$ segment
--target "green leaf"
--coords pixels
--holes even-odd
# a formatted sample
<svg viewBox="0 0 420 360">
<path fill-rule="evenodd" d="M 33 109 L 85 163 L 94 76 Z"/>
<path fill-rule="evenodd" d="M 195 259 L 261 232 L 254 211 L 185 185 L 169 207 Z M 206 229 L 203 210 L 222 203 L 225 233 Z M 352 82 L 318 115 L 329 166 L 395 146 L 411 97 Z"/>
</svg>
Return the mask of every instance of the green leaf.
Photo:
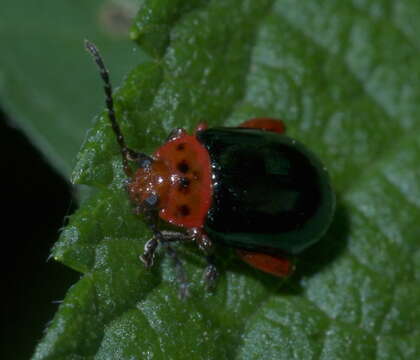
<svg viewBox="0 0 420 360">
<path fill-rule="evenodd" d="M 98 90 L 97 75 L 90 58 L 84 50 L 83 39 L 88 38 L 96 42 L 103 52 L 113 70 L 113 78 L 119 80 L 132 67 L 146 59 L 145 54 L 141 51 L 134 51 L 127 37 L 129 24 L 138 7 L 136 0 L 92 0 L 78 3 L 46 0 L 25 3 L 23 15 L 21 3 L 11 0 L 3 0 L 0 15 L 0 30 L 3 50 L 0 59 L 0 105 L 8 115 L 25 133 L 61 174 L 68 178 L 75 163 L 74 159 L 93 117 L 98 110 L 104 107 L 103 94 Z"/>
<path fill-rule="evenodd" d="M 322 158 L 331 174 L 338 198 L 338 206 L 333 225 L 323 240 L 302 254 L 296 274 L 286 283 L 242 265 L 225 247 L 218 250 L 218 264 L 222 274 L 215 294 L 206 294 L 200 281 L 205 262 L 193 246 L 177 247 L 191 280 L 191 295 L 185 302 L 178 299 L 174 271 L 168 259 L 162 257 L 151 271 L 146 271 L 138 261 L 144 243 L 151 235 L 141 221 L 133 215 L 124 188 L 124 178 L 116 142 L 106 118 L 100 117 L 79 154 L 73 179 L 101 190 L 75 214 L 53 250 L 54 257 L 84 274 L 82 280 L 71 289 L 35 354 L 34 359 L 356 359 L 418 359 L 420 355 L 420 249 L 420 231 L 417 225 L 420 214 L 420 144 L 418 119 L 420 92 L 418 55 L 420 23 L 415 21 L 420 15 L 420 5 L 411 1 L 352 1 L 296 2 L 291 0 L 273 1 L 146 1 L 137 18 L 132 36 L 154 56 L 154 61 L 135 68 L 115 96 L 118 117 L 130 146 L 150 152 L 162 143 L 171 129 L 182 126 L 191 131 L 198 122 L 205 120 L 211 125 L 236 125 L 248 118 L 259 116 L 279 117 L 286 121 L 289 134 L 305 143 Z"/>
</svg>

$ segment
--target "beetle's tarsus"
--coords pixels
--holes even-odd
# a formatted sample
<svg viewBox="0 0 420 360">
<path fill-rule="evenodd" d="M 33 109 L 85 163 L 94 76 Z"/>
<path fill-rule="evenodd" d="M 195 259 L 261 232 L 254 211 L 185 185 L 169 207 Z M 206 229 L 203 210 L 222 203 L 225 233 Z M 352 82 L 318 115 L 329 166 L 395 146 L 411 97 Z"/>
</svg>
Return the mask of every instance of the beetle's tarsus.
<svg viewBox="0 0 420 360">
<path fill-rule="evenodd" d="M 142 261 L 146 268 L 151 268 L 153 265 L 158 244 L 158 241 L 154 238 L 153 238 L 146 242 L 146 243 L 144 247 L 144 254 L 139 257 L 141 261 Z"/>
<path fill-rule="evenodd" d="M 214 262 L 214 256 L 207 256 L 206 258 L 208 264 L 204 271 L 204 272 L 203 276 L 206 288 L 207 291 L 211 291 L 214 290 L 219 274 L 216 266 Z"/>
</svg>

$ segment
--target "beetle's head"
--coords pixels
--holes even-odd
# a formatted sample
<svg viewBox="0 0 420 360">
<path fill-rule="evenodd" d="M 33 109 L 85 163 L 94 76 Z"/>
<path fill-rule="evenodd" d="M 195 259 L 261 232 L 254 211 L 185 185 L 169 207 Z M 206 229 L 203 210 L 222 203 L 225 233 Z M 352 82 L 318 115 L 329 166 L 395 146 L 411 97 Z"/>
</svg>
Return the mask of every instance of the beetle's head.
<svg viewBox="0 0 420 360">
<path fill-rule="evenodd" d="M 128 186 L 128 190 L 130 197 L 135 204 L 149 208 L 160 209 L 164 207 L 167 201 L 170 184 L 170 173 L 166 164 L 160 160 L 151 160 L 147 159 L 142 161 L 139 167 L 132 177 L 131 181 Z"/>
</svg>

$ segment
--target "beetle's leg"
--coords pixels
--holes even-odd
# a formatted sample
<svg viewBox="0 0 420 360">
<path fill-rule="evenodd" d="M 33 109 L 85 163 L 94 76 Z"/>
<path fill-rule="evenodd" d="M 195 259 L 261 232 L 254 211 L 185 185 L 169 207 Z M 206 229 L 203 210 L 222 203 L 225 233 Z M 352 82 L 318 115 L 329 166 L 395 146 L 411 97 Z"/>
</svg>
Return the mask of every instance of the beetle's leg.
<svg viewBox="0 0 420 360">
<path fill-rule="evenodd" d="M 161 231 L 156 233 L 151 239 L 146 242 L 144 249 L 144 254 L 140 256 L 140 259 L 144 264 L 146 268 L 150 268 L 153 265 L 156 251 L 160 243 L 161 244 L 165 245 L 170 242 L 177 241 L 183 241 L 192 239 L 188 235 L 180 232 L 168 231 Z M 173 252 L 176 251 L 172 249 Z"/>
<path fill-rule="evenodd" d="M 164 229 L 161 233 L 165 242 L 182 241 L 189 241 L 193 240 L 190 238 L 192 237 L 187 234 L 182 232 L 172 231 L 166 231 Z"/>
<path fill-rule="evenodd" d="M 207 235 L 201 228 L 196 227 L 194 228 L 190 228 L 187 233 L 190 237 L 192 241 L 195 241 L 199 249 L 207 255 L 210 255 L 213 251 L 213 244 L 211 240 Z"/>
<path fill-rule="evenodd" d="M 141 261 L 142 261 L 146 268 L 151 268 L 154 262 L 155 256 L 156 251 L 158 246 L 158 242 L 156 238 L 154 237 L 149 240 L 146 243 L 144 247 L 144 254 L 139 257 Z"/>
<path fill-rule="evenodd" d="M 207 265 L 204 271 L 203 277 L 206 284 L 207 290 L 211 290 L 214 286 L 218 276 L 218 272 L 215 263 L 215 258 L 213 254 L 214 250 L 214 246 L 212 241 L 202 229 L 194 228 L 190 229 L 189 233 L 192 238 L 197 244 L 200 250 L 206 255 Z"/>
<path fill-rule="evenodd" d="M 146 268 L 150 268 L 153 265 L 156 251 L 158 247 L 159 243 L 161 243 L 163 239 L 163 235 L 158 229 L 157 225 L 158 221 L 158 215 L 155 206 L 159 199 L 155 196 L 151 196 L 145 200 L 134 208 L 134 213 L 138 215 L 142 213 L 145 217 L 147 223 L 151 229 L 153 233 L 153 237 L 146 242 L 144 249 L 144 254 L 139 257 L 144 264 Z"/>
<path fill-rule="evenodd" d="M 215 259 L 214 255 L 208 255 L 207 257 L 206 255 L 207 265 L 204 271 L 204 275 L 203 275 L 207 291 L 210 291 L 214 289 L 219 273 L 215 264 Z"/>
<path fill-rule="evenodd" d="M 187 298 L 189 294 L 189 284 L 186 272 L 182 262 L 179 258 L 175 249 L 167 242 L 163 243 L 163 245 L 165 248 L 166 252 L 171 259 L 175 270 L 175 274 L 180 287 L 179 290 L 179 298 L 183 299 Z"/>
<path fill-rule="evenodd" d="M 188 297 L 189 293 L 189 285 L 184 267 L 175 250 L 170 244 L 170 242 L 191 240 L 191 236 L 184 233 L 172 231 L 155 231 L 155 235 L 145 244 L 145 250 L 144 254 L 140 256 L 140 260 L 145 264 L 146 268 L 150 268 L 153 264 L 155 257 L 156 251 L 159 245 L 163 246 L 166 252 L 171 259 L 174 267 L 177 280 L 180 285 L 179 295 L 181 299 Z"/>
<path fill-rule="evenodd" d="M 191 241 L 191 236 L 187 234 L 181 232 L 171 231 L 162 231 L 162 244 L 165 248 L 166 252 L 171 259 L 175 270 L 176 277 L 180 287 L 179 290 L 179 298 L 183 299 L 187 298 L 189 294 L 189 284 L 186 272 L 182 262 L 179 258 L 175 249 L 171 246 L 170 242 L 179 241 Z"/>
</svg>

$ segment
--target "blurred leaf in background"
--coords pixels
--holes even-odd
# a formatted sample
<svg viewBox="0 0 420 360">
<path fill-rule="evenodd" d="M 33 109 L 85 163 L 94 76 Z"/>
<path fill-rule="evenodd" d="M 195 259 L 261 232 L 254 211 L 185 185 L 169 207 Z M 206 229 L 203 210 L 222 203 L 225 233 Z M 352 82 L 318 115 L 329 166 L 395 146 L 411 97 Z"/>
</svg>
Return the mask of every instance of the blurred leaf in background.
<svg viewBox="0 0 420 360">
<path fill-rule="evenodd" d="M 74 210 L 77 202 L 72 199 L 72 192 L 68 182 L 75 158 L 95 114 L 105 105 L 96 70 L 92 65 L 91 59 L 84 49 L 83 40 L 89 38 L 98 43 L 113 70 L 112 77 L 116 86 L 120 83 L 123 76 L 134 66 L 142 62 L 146 57 L 128 38 L 128 30 L 140 3 L 135 0 L 61 2 L 46 0 L 22 2 L 5 0 L 1 2 L 0 21 L 0 146 L 2 157 L 1 167 L 2 219 L 3 258 L 1 267 L 5 289 L 1 301 L 3 312 L 1 332 L 0 359 L 28 359 L 47 324 L 57 307 L 57 301 L 62 299 L 67 288 L 79 278 L 78 274 L 53 261 L 47 262 L 50 249 L 58 237 L 58 230 L 65 222 L 64 217 Z"/>
<path fill-rule="evenodd" d="M 145 55 L 128 40 L 128 29 L 139 3 L 134 0 L 107 1 L 97 0 L 90 1 L 62 2 L 43 0 L 23 4 L 10 0 L 2 0 L 3 10 L 0 15 L 0 33 L 2 45 L 2 53 L 0 57 L 0 99 L 3 110 L 42 152 L 56 169 L 67 178 L 74 165 L 75 156 L 94 116 L 103 106 L 103 95 L 98 86 L 96 69 L 92 68 L 91 60 L 84 50 L 83 39 L 89 38 L 95 41 L 103 52 L 113 69 L 112 78 L 117 85 L 129 69 L 145 59 Z"/>
<path fill-rule="evenodd" d="M 106 116 L 101 116 L 90 131 L 78 158 L 73 175 L 74 181 L 96 187 L 100 190 L 74 215 L 52 251 L 55 258 L 83 274 L 81 280 L 71 288 L 34 355 L 34 359 L 311 359 L 420 359 L 420 272 L 420 231 L 418 224 L 420 213 L 420 138 L 419 101 L 420 97 L 419 28 L 420 5 L 412 1 L 325 1 L 321 2 L 206 0 L 185 1 L 151 0 L 145 2 L 136 19 L 132 37 L 155 59 L 133 69 L 115 95 L 117 114 L 128 142 L 133 147 L 151 153 L 174 127 L 192 128 L 204 119 L 211 125 L 236 125 L 246 119 L 259 115 L 284 118 L 290 134 L 305 143 L 322 158 L 329 169 L 338 195 L 338 209 L 332 228 L 321 242 L 302 255 L 296 275 L 287 284 L 248 268 L 233 258 L 228 249 L 219 249 L 218 264 L 222 273 L 215 295 L 206 294 L 200 281 L 204 262 L 195 249 L 185 246 L 179 247 L 191 280 L 191 297 L 185 302 L 179 301 L 171 264 L 165 258 L 150 271 L 146 271 L 137 258 L 151 234 L 132 212 L 124 190 L 120 156 Z"/>
</svg>

